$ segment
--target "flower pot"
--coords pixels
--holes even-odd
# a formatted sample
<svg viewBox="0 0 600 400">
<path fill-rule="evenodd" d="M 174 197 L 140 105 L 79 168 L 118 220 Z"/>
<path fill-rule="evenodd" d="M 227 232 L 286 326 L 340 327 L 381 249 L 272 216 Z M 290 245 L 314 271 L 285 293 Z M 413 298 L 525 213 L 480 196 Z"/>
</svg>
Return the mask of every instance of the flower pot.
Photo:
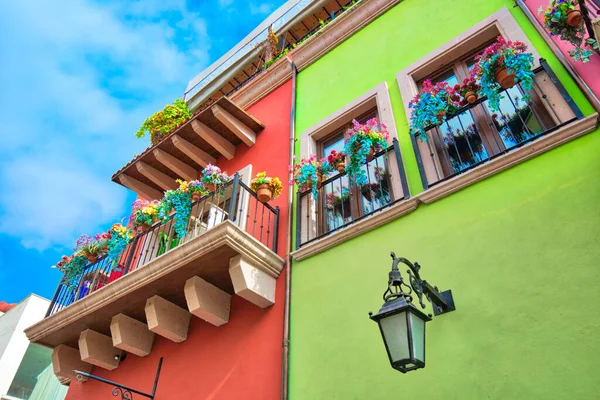
<svg viewBox="0 0 600 400">
<path fill-rule="evenodd" d="M 476 92 L 472 91 L 469 91 L 465 93 L 464 99 L 470 104 L 472 104 L 476 102 L 478 98 L 478 96 Z"/>
<path fill-rule="evenodd" d="M 215 192 L 216 190 L 216 184 L 212 183 L 208 184 L 206 184 L 206 186 L 207 190 L 211 192 Z"/>
<path fill-rule="evenodd" d="M 495 70 L 494 76 L 499 85 L 504 89 L 513 88 L 516 84 L 516 80 L 515 82 L 516 76 L 513 74 L 508 74 L 506 67 L 502 65 L 503 66 L 498 66 Z"/>
<path fill-rule="evenodd" d="M 257 190 L 257 194 L 258 200 L 264 203 L 269 202 L 272 198 L 272 192 L 271 187 L 267 184 L 262 184 L 258 186 Z"/>
<path fill-rule="evenodd" d="M 85 254 L 84 256 L 88 261 L 90 263 L 95 263 L 98 259 L 98 255 L 96 254 Z"/>
<path fill-rule="evenodd" d="M 198 192 L 193 192 L 191 196 L 191 201 L 194 202 L 198 201 L 201 197 L 200 193 Z"/>
<path fill-rule="evenodd" d="M 367 163 L 372 161 L 374 157 L 374 149 L 372 146 L 369 151 L 369 153 L 366 158 L 366 161 Z"/>
<path fill-rule="evenodd" d="M 345 164 L 344 162 L 340 162 L 336 164 L 336 167 L 338 171 L 340 174 L 344 172 L 345 168 Z"/>
<path fill-rule="evenodd" d="M 567 25 L 574 27 L 575 27 L 579 26 L 582 22 L 583 19 L 581 11 L 576 9 L 572 9 L 567 12 L 567 16 L 566 21 Z"/>
<path fill-rule="evenodd" d="M 443 122 L 443 119 L 446 114 L 446 111 L 443 110 L 439 112 L 438 111 L 437 118 L 440 124 Z"/>
<path fill-rule="evenodd" d="M 149 231 L 151 227 L 149 224 L 141 224 L 137 229 L 138 233 L 144 233 Z"/>
<path fill-rule="evenodd" d="M 323 177 L 324 176 L 320 173 L 317 173 L 317 188 L 320 189 L 322 185 Z"/>
</svg>

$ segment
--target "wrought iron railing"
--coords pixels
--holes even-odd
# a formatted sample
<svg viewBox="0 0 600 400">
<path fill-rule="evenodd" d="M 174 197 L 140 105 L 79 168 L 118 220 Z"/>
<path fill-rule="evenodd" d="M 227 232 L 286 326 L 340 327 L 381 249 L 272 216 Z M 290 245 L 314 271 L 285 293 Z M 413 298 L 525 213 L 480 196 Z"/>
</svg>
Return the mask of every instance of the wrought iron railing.
<svg viewBox="0 0 600 400">
<path fill-rule="evenodd" d="M 582 14 L 584 24 L 589 37 L 596 40 L 598 42 L 600 42 L 600 38 L 595 36 L 597 35 L 594 30 L 592 21 L 600 16 L 600 0 L 593 0 L 589 1 L 581 0 L 577 0 Z M 596 49 L 596 52 L 600 54 L 600 51 Z"/>
<path fill-rule="evenodd" d="M 296 248 L 338 231 L 379 211 L 409 197 L 409 191 L 401 157 L 398 141 L 394 138 L 392 146 L 374 154 L 373 159 L 365 164 L 362 168 L 367 178 L 367 183 L 363 185 L 358 185 L 352 181 L 345 172 L 340 173 L 336 172 L 328 176 L 319 187 L 315 197 L 311 190 L 297 192 L 296 227 Z"/>
<path fill-rule="evenodd" d="M 240 176 L 236 174 L 233 179 L 215 191 L 193 203 L 187 232 L 183 237 L 177 237 L 173 216 L 164 222 L 155 223 L 148 231 L 136 235 L 118 259 L 112 260 L 105 256 L 100 258 L 96 262 L 87 264 L 77 279 L 78 285 L 74 287 L 63 281 L 59 284 L 46 315 L 51 315 L 133 271 L 140 268 L 173 249 L 195 239 L 224 221 L 229 220 L 273 251 L 277 252 L 279 216 L 279 208 L 260 202 L 254 192 L 240 180 Z"/>
<path fill-rule="evenodd" d="M 522 100 L 525 92 L 519 84 L 512 88 L 502 91 L 503 98 L 498 111 L 492 111 L 488 106 L 488 100 L 484 97 L 452 114 L 440 126 L 431 126 L 425 129 L 426 137 L 411 136 L 424 189 L 454 177 L 552 132 L 584 116 L 544 59 L 540 59 L 540 66 L 533 71 L 535 75 L 532 89 L 529 93 L 530 101 Z"/>
</svg>

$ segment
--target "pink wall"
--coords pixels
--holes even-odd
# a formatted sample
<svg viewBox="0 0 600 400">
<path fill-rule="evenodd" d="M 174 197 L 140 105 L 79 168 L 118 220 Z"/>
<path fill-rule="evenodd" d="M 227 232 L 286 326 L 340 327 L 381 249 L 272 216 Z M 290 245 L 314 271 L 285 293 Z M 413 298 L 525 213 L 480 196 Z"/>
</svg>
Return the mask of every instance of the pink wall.
<svg viewBox="0 0 600 400">
<path fill-rule="evenodd" d="M 575 62 L 568 53 L 573 47 L 573 45 L 566 41 L 562 41 L 557 37 L 550 36 L 568 61 L 590 88 L 596 97 L 600 98 L 600 81 L 598 74 L 600 71 L 600 56 L 596 53 L 591 56 L 589 63 Z M 543 25 L 543 15 L 539 14 L 538 11 L 540 7 L 545 9 L 551 1 L 548 0 L 528 0 L 525 4 L 527 7 L 539 22 L 542 27 Z"/>
<path fill-rule="evenodd" d="M 92 374 L 150 393 L 159 357 L 164 357 L 156 398 L 162 400 L 201 399 L 212 400 L 223 399 L 272 400 L 279 399 L 280 395 L 285 273 L 281 273 L 277 281 L 275 305 L 266 309 L 262 309 L 237 296 L 232 297 L 230 319 L 228 323 L 220 327 L 213 326 L 193 316 L 191 322 L 187 340 L 178 344 L 156 335 L 151 354 L 143 358 L 129 354 L 117 369 L 109 371 L 94 366 Z M 254 173 L 266 170 L 269 175 L 281 177 L 284 185 L 284 194 L 272 203 L 281 207 L 279 231 L 279 255 L 286 256 L 285 242 L 287 234 L 287 167 L 289 160 L 289 124 L 291 100 L 291 82 L 287 82 L 247 111 L 265 124 L 265 129 L 258 134 L 256 143 L 251 149 L 243 144 L 237 147 L 235 158 L 231 160 L 219 159 L 216 164 L 232 173 L 252 163 Z M 111 398 L 111 386 L 95 381 L 81 383 L 72 381 L 66 400 L 98 400 Z"/>
</svg>

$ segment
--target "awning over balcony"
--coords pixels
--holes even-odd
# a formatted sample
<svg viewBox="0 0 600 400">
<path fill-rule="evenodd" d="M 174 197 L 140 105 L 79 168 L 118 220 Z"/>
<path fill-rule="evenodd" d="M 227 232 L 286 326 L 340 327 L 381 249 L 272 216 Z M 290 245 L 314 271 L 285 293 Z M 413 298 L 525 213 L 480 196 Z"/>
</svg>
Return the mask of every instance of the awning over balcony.
<svg viewBox="0 0 600 400">
<path fill-rule="evenodd" d="M 216 159 L 221 156 L 231 160 L 235 155 L 236 146 L 242 143 L 253 147 L 257 135 L 265 126 L 226 97 L 222 97 L 219 101 L 201 112 L 156 144 L 148 148 L 113 175 L 112 180 L 132 190 L 143 198 L 150 200 L 162 198 L 164 191 L 178 187 L 176 179 L 191 180 L 197 179 L 199 171 L 210 163 L 214 164 Z"/>
</svg>

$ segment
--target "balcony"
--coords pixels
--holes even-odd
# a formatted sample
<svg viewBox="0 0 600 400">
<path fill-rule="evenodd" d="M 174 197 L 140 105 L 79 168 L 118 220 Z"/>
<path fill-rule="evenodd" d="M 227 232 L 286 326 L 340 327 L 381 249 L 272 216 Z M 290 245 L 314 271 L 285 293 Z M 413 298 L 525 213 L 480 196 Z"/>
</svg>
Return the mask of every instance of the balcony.
<svg viewBox="0 0 600 400">
<path fill-rule="evenodd" d="M 440 126 L 431 126 L 426 129 L 426 138 L 411 137 L 424 189 L 440 184 L 521 147 L 584 117 L 544 59 L 540 59 L 540 66 L 534 70 L 535 75 L 529 101 L 523 101 L 524 90 L 519 84 L 502 92 L 503 97 L 498 112 L 489 109 L 487 97 L 480 98 L 473 104 L 465 106 L 449 117 Z"/>
<path fill-rule="evenodd" d="M 143 332 L 152 332 L 177 342 L 183 341 L 187 336 L 187 325 L 182 327 L 181 320 L 189 320 L 191 313 L 216 326 L 228 323 L 230 295 L 237 295 L 264 309 L 274 304 L 276 280 L 284 266 L 284 260 L 276 254 L 278 241 L 279 209 L 258 201 L 255 194 L 237 175 L 221 188 L 193 203 L 187 234 L 181 238 L 176 238 L 173 218 L 153 225 L 150 230 L 134 237 L 119 259 L 111 261 L 106 257 L 86 266 L 80 276 L 77 288 L 60 283 L 53 298 L 45 319 L 28 329 L 26 333 L 31 341 L 55 348 L 55 373 L 65 381 L 73 378 L 71 369 L 93 365 L 109 369 L 117 368 L 113 353 L 120 349 L 140 355 L 148 354 L 151 346 L 139 342 L 141 325 Z M 83 363 L 76 356 L 80 352 Z M 174 318 L 181 321 L 173 325 Z"/>
<path fill-rule="evenodd" d="M 310 191 L 299 192 L 297 196 L 296 235 L 296 247 L 299 248 L 348 227 L 357 222 L 368 218 L 374 214 L 408 198 L 409 192 L 401 157 L 398 140 L 394 138 L 392 146 L 374 154 L 373 159 L 365 164 L 362 168 L 368 179 L 368 184 L 359 186 L 350 181 L 346 173 L 335 173 L 324 180 L 318 190 L 318 194 L 315 198 Z"/>
</svg>

